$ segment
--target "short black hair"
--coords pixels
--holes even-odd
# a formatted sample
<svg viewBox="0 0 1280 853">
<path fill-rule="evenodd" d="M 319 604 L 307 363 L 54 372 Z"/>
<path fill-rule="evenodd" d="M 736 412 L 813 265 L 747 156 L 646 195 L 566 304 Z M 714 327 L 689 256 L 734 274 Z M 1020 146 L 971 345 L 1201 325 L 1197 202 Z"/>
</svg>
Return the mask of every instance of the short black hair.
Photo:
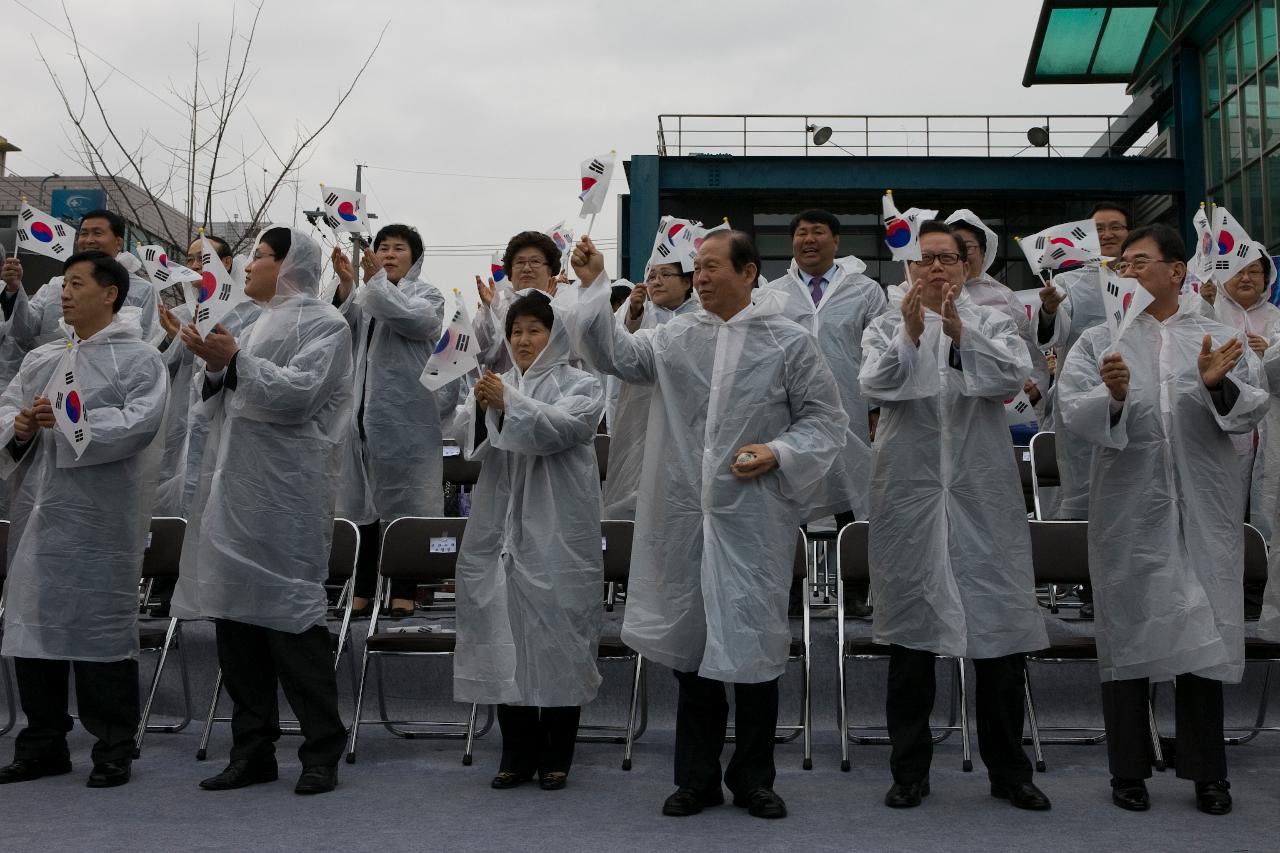
<svg viewBox="0 0 1280 853">
<path fill-rule="evenodd" d="M 962 259 L 967 256 L 968 251 L 962 238 L 953 226 L 937 220 L 923 220 L 918 227 L 918 236 L 922 238 L 927 234 L 946 234 L 952 238 Z"/>
<path fill-rule="evenodd" d="M 1121 254 L 1135 242 L 1146 239 L 1153 239 L 1160 250 L 1163 260 L 1169 261 L 1184 262 L 1187 255 L 1184 241 L 1177 231 L 1170 226 L 1159 223 L 1136 228 L 1130 231 L 1127 235 L 1120 248 Z"/>
<path fill-rule="evenodd" d="M 206 233 L 202 235 L 212 243 L 219 258 L 230 258 L 233 254 L 230 245 L 222 238 Z"/>
<path fill-rule="evenodd" d="M 1095 204 L 1089 212 L 1090 219 L 1097 213 L 1103 211 L 1112 211 L 1120 213 L 1124 217 L 1126 228 L 1132 228 L 1132 219 L 1128 207 L 1117 202 L 1111 201 L 1102 201 Z"/>
<path fill-rule="evenodd" d="M 727 239 L 729 243 L 729 256 L 734 272 L 743 273 L 747 264 L 754 264 L 757 276 L 760 274 L 761 264 L 759 253 L 749 234 L 739 230 L 719 230 L 705 234 L 704 241 L 712 239 Z"/>
<path fill-rule="evenodd" d="M 511 280 L 513 272 L 511 265 L 516 254 L 520 251 L 530 247 L 537 248 L 543 255 L 552 276 L 558 275 L 561 268 L 561 253 L 552 239 L 547 235 L 538 231 L 523 231 L 511 238 L 504 252 L 503 259 L 503 269 L 507 279 Z"/>
<path fill-rule="evenodd" d="M 614 284 L 611 289 L 610 299 L 611 305 L 615 310 L 630 296 L 631 288 L 623 284 Z"/>
<path fill-rule="evenodd" d="M 124 303 L 129 291 L 129 272 L 110 254 L 97 250 L 90 250 L 72 254 L 63 264 L 64 275 L 73 266 L 80 263 L 90 263 L 93 267 L 92 276 L 98 284 L 104 288 L 112 286 L 117 287 L 117 294 L 112 306 L 112 314 L 117 313 Z"/>
<path fill-rule="evenodd" d="M 282 227 L 267 229 L 260 237 L 260 242 L 265 244 L 271 249 L 277 260 L 282 262 L 288 254 L 291 247 L 292 237 L 290 230 Z"/>
<path fill-rule="evenodd" d="M 81 219 L 81 225 L 85 221 L 91 219 L 105 219 L 109 224 L 110 229 L 116 237 L 123 239 L 125 236 L 127 226 L 125 220 L 118 214 L 112 211 L 105 209 L 96 209 L 85 214 Z"/>
<path fill-rule="evenodd" d="M 403 239 L 410 247 L 412 260 L 415 264 L 424 253 L 424 245 L 421 237 L 416 228 L 405 224 L 394 223 L 382 227 L 377 233 L 374 239 L 373 248 L 375 252 L 384 240 L 391 238 Z"/>
<path fill-rule="evenodd" d="M 795 233 L 802 222 L 825 225 L 834 237 L 840 235 L 840 223 L 838 218 L 833 214 L 827 211 L 819 209 L 807 209 L 795 215 L 790 221 L 789 230 L 790 236 L 794 237 Z"/>
<path fill-rule="evenodd" d="M 549 330 L 553 329 L 554 321 L 554 312 L 551 307 L 550 298 L 544 293 L 540 291 L 534 291 L 516 299 L 508 309 L 505 321 L 505 336 L 509 340 L 511 336 L 515 320 L 522 316 L 531 316 L 538 320 Z"/>
<path fill-rule="evenodd" d="M 984 231 L 966 220 L 959 220 L 949 225 L 955 231 L 963 231 L 973 234 L 976 243 L 978 244 L 979 252 L 985 254 L 987 246 L 987 237 Z"/>
</svg>

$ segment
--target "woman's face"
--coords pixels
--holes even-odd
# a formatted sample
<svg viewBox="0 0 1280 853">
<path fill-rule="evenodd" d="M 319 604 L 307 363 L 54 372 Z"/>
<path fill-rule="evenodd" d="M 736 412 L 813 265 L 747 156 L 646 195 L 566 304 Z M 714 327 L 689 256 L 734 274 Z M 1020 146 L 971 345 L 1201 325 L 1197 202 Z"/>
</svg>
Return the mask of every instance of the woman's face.
<svg viewBox="0 0 1280 853">
<path fill-rule="evenodd" d="M 260 301 L 267 301 L 274 297 L 282 260 L 276 257 L 271 247 L 266 242 L 260 242 L 255 248 L 251 261 L 246 268 L 245 294 L 252 299 Z"/>
<path fill-rule="evenodd" d="M 385 271 L 389 280 L 394 283 L 398 282 L 406 275 L 413 264 L 412 250 L 408 242 L 402 238 L 388 237 L 382 240 L 375 252 L 379 266 Z"/>
<path fill-rule="evenodd" d="M 1267 286 L 1266 275 L 1263 262 L 1257 260 L 1252 262 L 1230 279 L 1225 286 L 1230 297 L 1239 305 L 1246 308 L 1253 306 L 1261 297 Z"/>
<path fill-rule="evenodd" d="M 659 264 L 650 268 L 645 284 L 650 298 L 657 306 L 671 311 L 683 304 L 687 297 L 689 289 L 686 285 L 679 264 Z"/>
<path fill-rule="evenodd" d="M 531 288 L 543 291 L 549 291 L 555 277 L 540 248 L 530 246 L 519 250 L 511 260 L 511 278 L 513 289 L 520 290 Z"/>
<path fill-rule="evenodd" d="M 551 332 L 539 319 L 531 315 L 522 315 L 515 318 L 509 340 L 515 363 L 522 372 L 528 370 L 548 344 Z"/>
</svg>

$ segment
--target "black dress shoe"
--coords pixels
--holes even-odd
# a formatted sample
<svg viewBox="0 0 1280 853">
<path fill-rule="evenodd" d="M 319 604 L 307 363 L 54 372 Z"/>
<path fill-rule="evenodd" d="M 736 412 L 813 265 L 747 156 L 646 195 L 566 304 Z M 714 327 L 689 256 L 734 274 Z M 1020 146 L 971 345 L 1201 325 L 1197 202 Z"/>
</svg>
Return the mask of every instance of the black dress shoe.
<svg viewBox="0 0 1280 853">
<path fill-rule="evenodd" d="M 1021 809 L 1041 811 L 1051 809 L 1051 803 L 1047 796 L 1031 782 L 1027 781 L 1010 784 L 991 783 L 991 796 L 1008 800 L 1016 807 Z"/>
<path fill-rule="evenodd" d="M 1226 779 L 1208 782 L 1196 782 L 1195 787 L 1197 807 L 1202 812 L 1212 815 L 1224 815 L 1230 812 L 1232 808 L 1232 798 L 1229 792 L 1230 784 Z"/>
<path fill-rule="evenodd" d="M 1144 781 L 1139 779 L 1124 779 L 1112 777 L 1111 782 L 1113 803 L 1121 808 L 1132 811 L 1147 811 L 1150 805 L 1149 795 Z"/>
<path fill-rule="evenodd" d="M 723 791 L 718 787 L 712 791 L 701 792 L 691 787 L 681 787 L 665 800 L 662 810 L 662 814 L 668 816 L 689 816 L 700 813 L 704 808 L 722 805 L 724 801 Z"/>
<path fill-rule="evenodd" d="M 296 794 L 305 795 L 321 794 L 333 791 L 337 785 L 337 771 L 336 767 L 320 765 L 305 766 L 294 789 Z"/>
<path fill-rule="evenodd" d="M 47 776 L 62 775 L 71 772 L 72 768 L 69 757 L 62 756 L 55 759 L 39 759 L 17 760 L 7 766 L 0 768 L 0 784 L 5 784 L 30 781 Z"/>
<path fill-rule="evenodd" d="M 491 787 L 495 789 L 508 789 L 516 787 L 532 779 L 532 774 L 519 774 L 512 772 L 503 771 L 498 773 L 491 781 Z"/>
<path fill-rule="evenodd" d="M 567 783 L 567 772 L 552 771 L 541 775 L 540 780 L 540 787 L 544 790 L 557 790 L 565 788 Z"/>
<path fill-rule="evenodd" d="M 891 808 L 909 808 L 919 806 L 923 798 L 930 793 L 928 779 L 923 781 L 903 784 L 894 783 L 885 796 L 884 801 L 885 805 Z"/>
<path fill-rule="evenodd" d="M 87 782 L 87 787 L 94 788 L 107 788 L 120 786 L 129 782 L 131 775 L 131 764 L 128 760 L 120 762 L 106 762 L 99 764 L 95 764 Z"/>
<path fill-rule="evenodd" d="M 1091 602 L 1087 602 L 1082 604 L 1078 611 L 1078 618 L 1082 620 L 1093 620 L 1095 617 L 1094 604 Z"/>
<path fill-rule="evenodd" d="M 869 620 L 873 618 L 874 614 L 874 609 L 872 605 L 860 602 L 846 602 L 846 613 L 849 618 L 860 620 Z"/>
<path fill-rule="evenodd" d="M 230 790 L 246 787 L 251 785 L 275 781 L 278 777 L 278 769 L 275 760 L 255 762 L 242 759 L 232 761 L 221 773 L 200 782 L 199 786 L 206 790 Z"/>
<path fill-rule="evenodd" d="M 770 788 L 761 787 L 753 790 L 745 795 L 734 794 L 733 804 L 738 807 L 747 808 L 750 816 L 767 819 L 777 819 L 786 817 L 787 813 L 784 801 Z"/>
</svg>

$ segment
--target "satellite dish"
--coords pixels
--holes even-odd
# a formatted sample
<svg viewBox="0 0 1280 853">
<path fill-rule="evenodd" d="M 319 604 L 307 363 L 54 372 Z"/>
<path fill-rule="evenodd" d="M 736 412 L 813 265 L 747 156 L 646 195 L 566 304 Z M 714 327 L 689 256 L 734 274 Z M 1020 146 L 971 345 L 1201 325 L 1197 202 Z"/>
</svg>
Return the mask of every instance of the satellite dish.
<svg viewBox="0 0 1280 853">
<path fill-rule="evenodd" d="M 810 125 L 808 129 L 812 131 L 812 138 L 815 145 L 820 146 L 829 141 L 832 135 L 832 128 L 828 126 L 816 127 Z"/>
<path fill-rule="evenodd" d="M 1049 131 L 1047 126 L 1036 126 L 1029 129 L 1026 135 L 1027 139 L 1031 146 L 1038 147 L 1046 147 L 1049 143 Z"/>
</svg>

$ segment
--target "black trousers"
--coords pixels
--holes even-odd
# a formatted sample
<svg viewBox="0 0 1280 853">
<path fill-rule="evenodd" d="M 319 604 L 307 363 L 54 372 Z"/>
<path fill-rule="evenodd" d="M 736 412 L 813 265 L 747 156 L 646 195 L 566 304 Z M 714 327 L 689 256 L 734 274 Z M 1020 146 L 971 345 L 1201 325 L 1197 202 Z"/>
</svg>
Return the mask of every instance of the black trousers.
<svg viewBox="0 0 1280 853">
<path fill-rule="evenodd" d="M 1215 781 L 1228 778 L 1223 726 L 1222 682 L 1190 674 L 1178 675 L 1175 681 L 1176 771 L 1177 777 L 1196 781 Z M 1148 716 L 1149 683 L 1148 678 L 1102 682 L 1102 702 L 1107 738 L 1109 766 L 1112 777 L 1126 779 L 1145 779 L 1150 777 L 1153 757 Z"/>
<path fill-rule="evenodd" d="M 1023 748 L 1024 685 L 1025 657 L 1021 653 L 997 658 L 973 660 L 976 673 L 976 723 L 979 751 L 992 783 L 1013 784 L 1032 780 L 1032 765 Z M 934 653 L 891 644 L 886 707 L 887 727 L 892 746 L 890 764 L 895 783 L 906 784 L 923 781 L 928 778 L 933 749 L 929 719 L 934 703 L 936 689 Z"/>
<path fill-rule="evenodd" d="M 297 753 L 303 766 L 336 766 L 345 746 L 346 731 L 338 712 L 334 659 L 328 628 L 319 624 L 297 635 L 230 620 L 215 620 L 217 649 L 226 690 L 233 702 L 232 725 L 233 742 L 231 760 L 273 761 L 275 743 L 280 736 L 277 683 L 282 689 L 299 722 L 304 739 Z"/>
<path fill-rule="evenodd" d="M 16 736 L 14 760 L 55 759 L 69 755 L 66 734 L 72 730 L 68 694 L 69 676 L 74 672 L 78 711 L 83 727 L 97 739 L 90 754 L 95 765 L 111 762 L 127 762 L 131 760 L 141 713 L 138 683 L 138 660 L 131 659 L 109 662 L 96 662 L 19 658 L 14 658 L 18 692 L 28 725 Z"/>
<path fill-rule="evenodd" d="M 375 595 L 382 534 L 382 521 L 375 521 L 358 527 L 360 535 L 360 543 L 357 560 L 353 588 L 353 596 L 361 598 L 370 599 Z M 397 580 L 390 583 L 392 599 L 413 599 L 416 592 L 416 584 L 412 581 Z"/>
<path fill-rule="evenodd" d="M 699 676 L 696 672 L 678 672 L 674 673 L 679 683 L 674 764 L 676 785 L 704 791 L 719 790 L 722 778 L 720 760 L 727 730 L 728 706 L 725 683 Z M 772 788 L 775 779 L 774 748 L 778 711 L 778 679 L 760 683 L 734 683 L 736 745 L 722 779 L 732 793 L 745 795 L 758 788 Z"/>
<path fill-rule="evenodd" d="M 497 717 L 502 736 L 502 753 L 499 770 L 523 776 L 532 776 L 537 772 L 546 773 L 557 772 L 568 773 L 571 768 L 581 711 L 581 706 L 544 707 L 498 704 Z"/>
</svg>

